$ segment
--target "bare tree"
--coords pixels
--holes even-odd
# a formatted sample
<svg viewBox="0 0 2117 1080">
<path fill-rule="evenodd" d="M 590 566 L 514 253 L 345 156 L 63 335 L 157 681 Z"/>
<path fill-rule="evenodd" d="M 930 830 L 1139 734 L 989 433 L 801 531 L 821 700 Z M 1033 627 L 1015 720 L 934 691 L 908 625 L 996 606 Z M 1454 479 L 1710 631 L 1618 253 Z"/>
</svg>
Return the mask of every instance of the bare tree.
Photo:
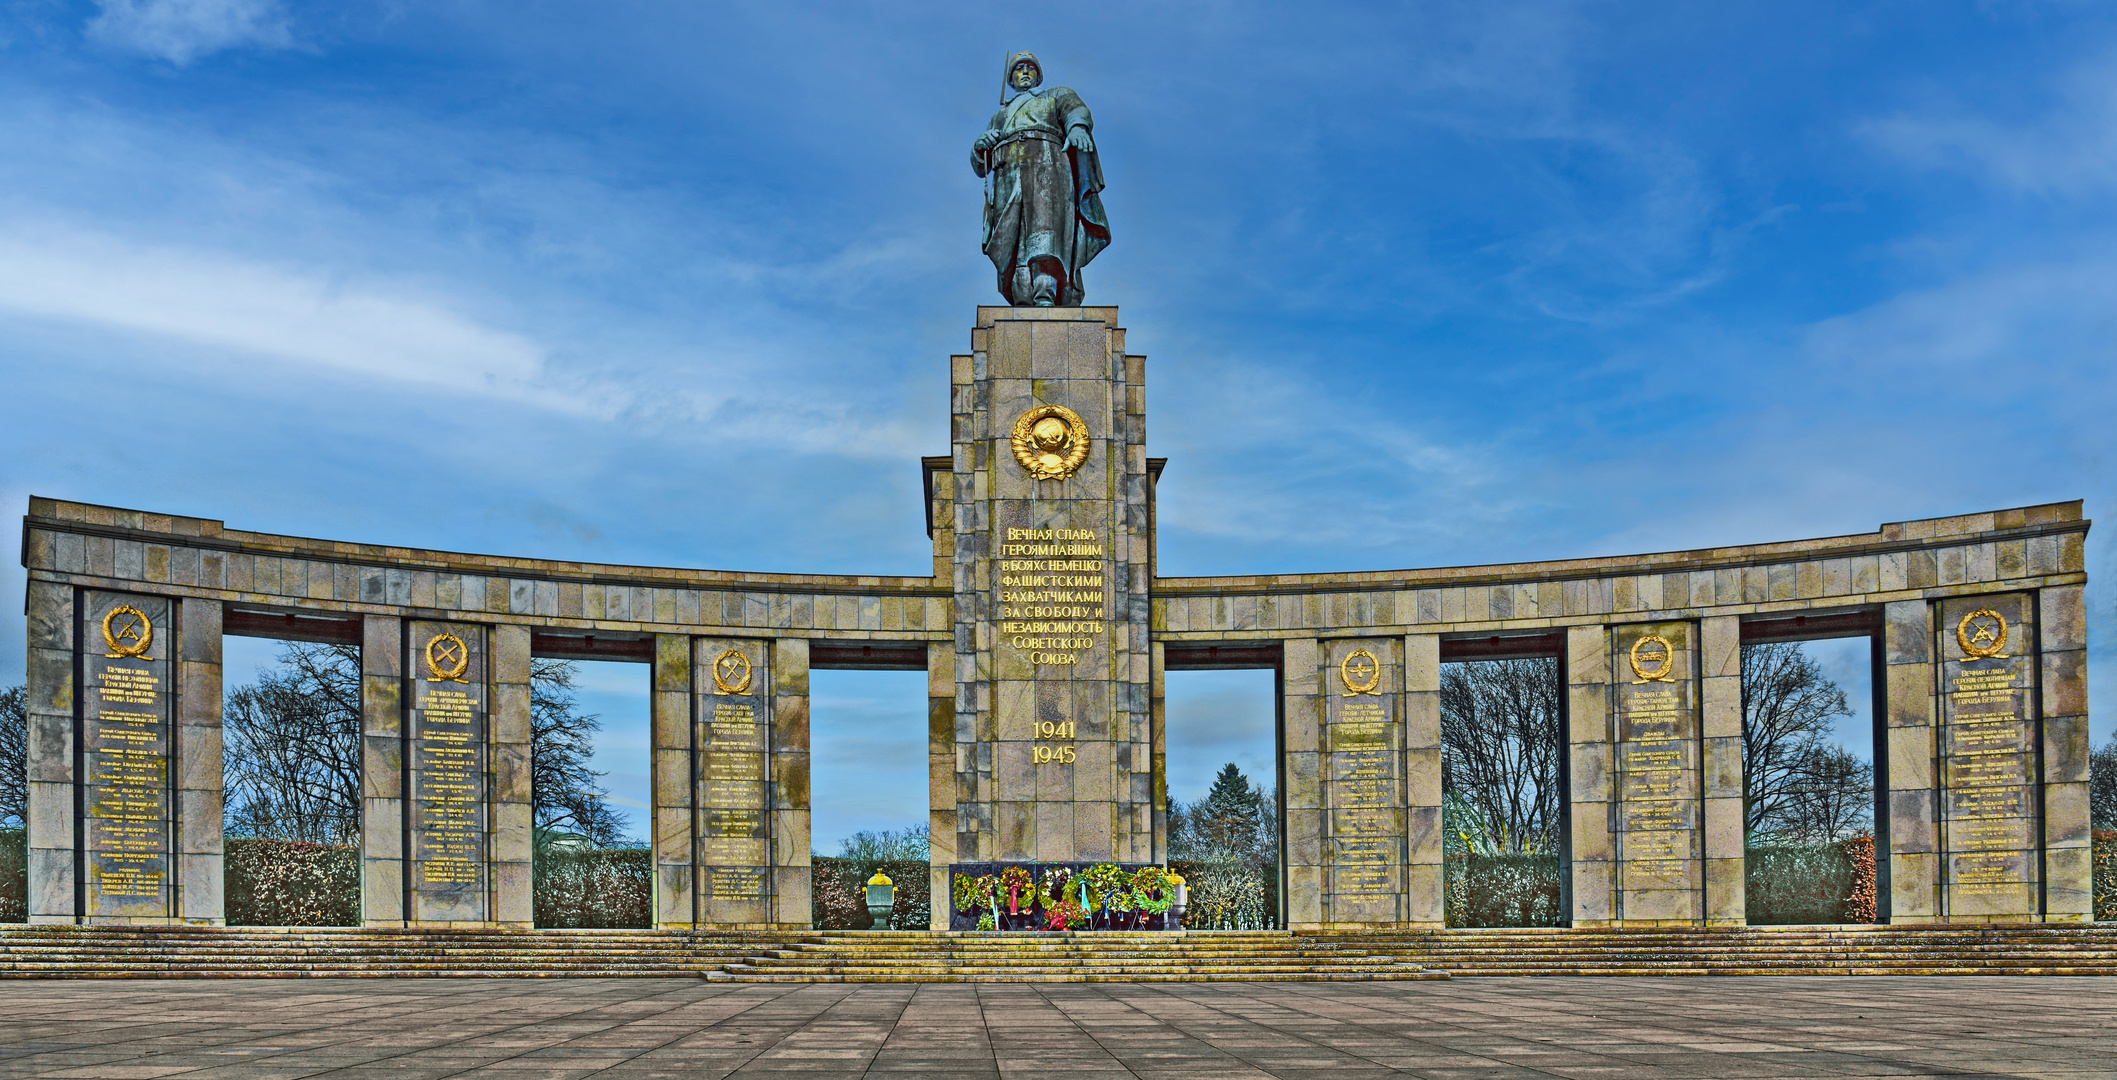
<svg viewBox="0 0 2117 1080">
<path fill-rule="evenodd" d="M 1253 784 L 1232 761 L 1218 773 L 1208 795 L 1188 805 L 1171 802 L 1169 841 L 1171 859 L 1192 861 L 1239 860 L 1260 867 L 1277 864 L 1277 792 Z"/>
<path fill-rule="evenodd" d="M 577 712 L 574 691 L 575 663 L 560 660 L 534 659 L 532 673 L 532 713 L 531 764 L 533 824 L 539 829 L 575 831 L 601 847 L 626 841 L 621 821 L 607 804 L 608 792 L 597 782 L 603 774 L 588 767 L 593 753 L 593 735 L 601 726 L 598 716 Z"/>
<path fill-rule="evenodd" d="M 1796 642 L 1774 642 L 1741 647 L 1745 827 L 1752 832 L 1795 833 L 1812 813 L 1802 805 L 1815 798 L 1828 776 L 1837 775 L 1837 784 L 1851 783 L 1829 752 L 1845 752 L 1824 742 L 1837 717 L 1851 715 L 1844 693 Z M 1872 769 L 1867 770 L 1868 789 L 1871 795 Z"/>
<path fill-rule="evenodd" d="M 2091 769 L 2090 804 L 2093 827 L 2099 829 L 2117 829 L 2117 732 L 2113 732 L 2111 739 L 2103 747 L 2092 752 L 2090 761 Z"/>
<path fill-rule="evenodd" d="M 1840 746 L 1817 743 L 1806 750 L 1795 782 L 1794 797 L 1767 823 L 1766 831 L 1803 843 L 1818 843 L 1842 840 L 1873 830 L 1873 765 Z"/>
<path fill-rule="evenodd" d="M 1546 850 L 1559 836 L 1559 785 L 1562 703 L 1558 660 L 1552 658 L 1463 662 L 1445 666 L 1440 683 L 1444 786 L 1458 812 L 1454 827 L 1477 834 L 1479 847 L 1495 852 L 1533 853 Z"/>
<path fill-rule="evenodd" d="M 231 835 L 338 844 L 351 843 L 359 831 L 361 788 L 361 712 L 359 648 L 353 645 L 287 642 L 280 648 L 278 669 L 261 672 L 257 682 L 230 690 L 223 705 L 227 829 Z"/>
<path fill-rule="evenodd" d="M 261 673 L 257 682 L 229 691 L 225 704 L 227 827 L 229 834 L 348 844 L 358 835 L 361 797 L 361 681 L 359 648 L 354 645 L 282 642 L 276 669 Z M 533 662 L 531 693 L 532 813 L 540 829 L 572 829 L 600 846 L 621 840 L 622 829 L 590 764 L 598 718 L 575 710 L 574 663 L 539 658 Z"/>
<path fill-rule="evenodd" d="M 927 861 L 930 856 L 930 827 L 926 824 L 917 824 L 900 830 L 858 831 L 842 840 L 839 858 L 869 861 Z"/>
<path fill-rule="evenodd" d="M 25 684 L 0 690 L 0 825 L 21 825 L 26 823 L 27 698 Z"/>
</svg>

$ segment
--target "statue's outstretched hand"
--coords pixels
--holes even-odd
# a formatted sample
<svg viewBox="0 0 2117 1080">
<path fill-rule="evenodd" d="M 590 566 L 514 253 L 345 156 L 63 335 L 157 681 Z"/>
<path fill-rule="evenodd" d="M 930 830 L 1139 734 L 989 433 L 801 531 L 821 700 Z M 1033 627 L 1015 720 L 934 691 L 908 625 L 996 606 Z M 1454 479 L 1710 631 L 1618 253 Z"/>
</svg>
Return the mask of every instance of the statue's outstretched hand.
<svg viewBox="0 0 2117 1080">
<path fill-rule="evenodd" d="M 1084 127 L 1076 126 L 1069 129 L 1065 146 L 1070 150 L 1086 153 L 1095 153 L 1095 145 L 1089 130 Z"/>
</svg>

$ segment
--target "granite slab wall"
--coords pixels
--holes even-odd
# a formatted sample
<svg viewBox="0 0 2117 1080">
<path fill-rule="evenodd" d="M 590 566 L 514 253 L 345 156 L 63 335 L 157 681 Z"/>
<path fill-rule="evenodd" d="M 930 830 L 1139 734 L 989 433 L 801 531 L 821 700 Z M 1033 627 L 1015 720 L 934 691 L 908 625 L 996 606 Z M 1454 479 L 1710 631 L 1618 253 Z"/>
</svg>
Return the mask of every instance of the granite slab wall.
<svg viewBox="0 0 2117 1080">
<path fill-rule="evenodd" d="M 1148 598 L 1148 534 L 1142 357 L 1127 357 L 1114 308 L 980 308 L 971 355 L 953 358 L 954 458 L 947 513 L 954 589 L 955 837 L 952 861 L 1146 860 L 1156 851 Z M 1068 408 L 1086 425 L 1088 453 L 1070 478 L 1036 479 L 1016 459 L 1011 438 L 1017 419 L 1041 405 Z"/>
</svg>

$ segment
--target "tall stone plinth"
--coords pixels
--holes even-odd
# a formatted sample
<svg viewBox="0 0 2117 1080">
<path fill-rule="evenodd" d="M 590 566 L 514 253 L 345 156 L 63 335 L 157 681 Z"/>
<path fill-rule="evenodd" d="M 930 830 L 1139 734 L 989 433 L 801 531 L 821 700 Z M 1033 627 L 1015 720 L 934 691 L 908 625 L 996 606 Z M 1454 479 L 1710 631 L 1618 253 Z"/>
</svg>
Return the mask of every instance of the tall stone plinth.
<svg viewBox="0 0 2117 1080">
<path fill-rule="evenodd" d="M 970 355 L 953 357 L 953 464 L 945 516 L 955 591 L 953 852 L 937 839 L 935 861 L 1157 859 L 1150 712 L 1151 656 L 1148 634 L 1149 523 L 1144 421 L 1143 357 L 1127 356 L 1115 308 L 1016 308 L 980 307 Z M 1036 430 L 1040 418 L 1064 424 Z"/>
</svg>

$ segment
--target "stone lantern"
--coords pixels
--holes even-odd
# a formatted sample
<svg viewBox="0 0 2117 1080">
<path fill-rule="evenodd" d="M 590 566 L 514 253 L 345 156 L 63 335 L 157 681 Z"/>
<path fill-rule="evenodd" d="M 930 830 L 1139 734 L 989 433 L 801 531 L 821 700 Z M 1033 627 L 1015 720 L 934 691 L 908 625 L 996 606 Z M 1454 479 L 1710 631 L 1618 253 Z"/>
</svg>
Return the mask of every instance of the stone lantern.
<svg viewBox="0 0 2117 1080">
<path fill-rule="evenodd" d="M 866 883 L 867 907 L 873 921 L 873 929 L 889 929 L 894 900 L 894 886 L 892 880 L 879 870 Z"/>
</svg>

